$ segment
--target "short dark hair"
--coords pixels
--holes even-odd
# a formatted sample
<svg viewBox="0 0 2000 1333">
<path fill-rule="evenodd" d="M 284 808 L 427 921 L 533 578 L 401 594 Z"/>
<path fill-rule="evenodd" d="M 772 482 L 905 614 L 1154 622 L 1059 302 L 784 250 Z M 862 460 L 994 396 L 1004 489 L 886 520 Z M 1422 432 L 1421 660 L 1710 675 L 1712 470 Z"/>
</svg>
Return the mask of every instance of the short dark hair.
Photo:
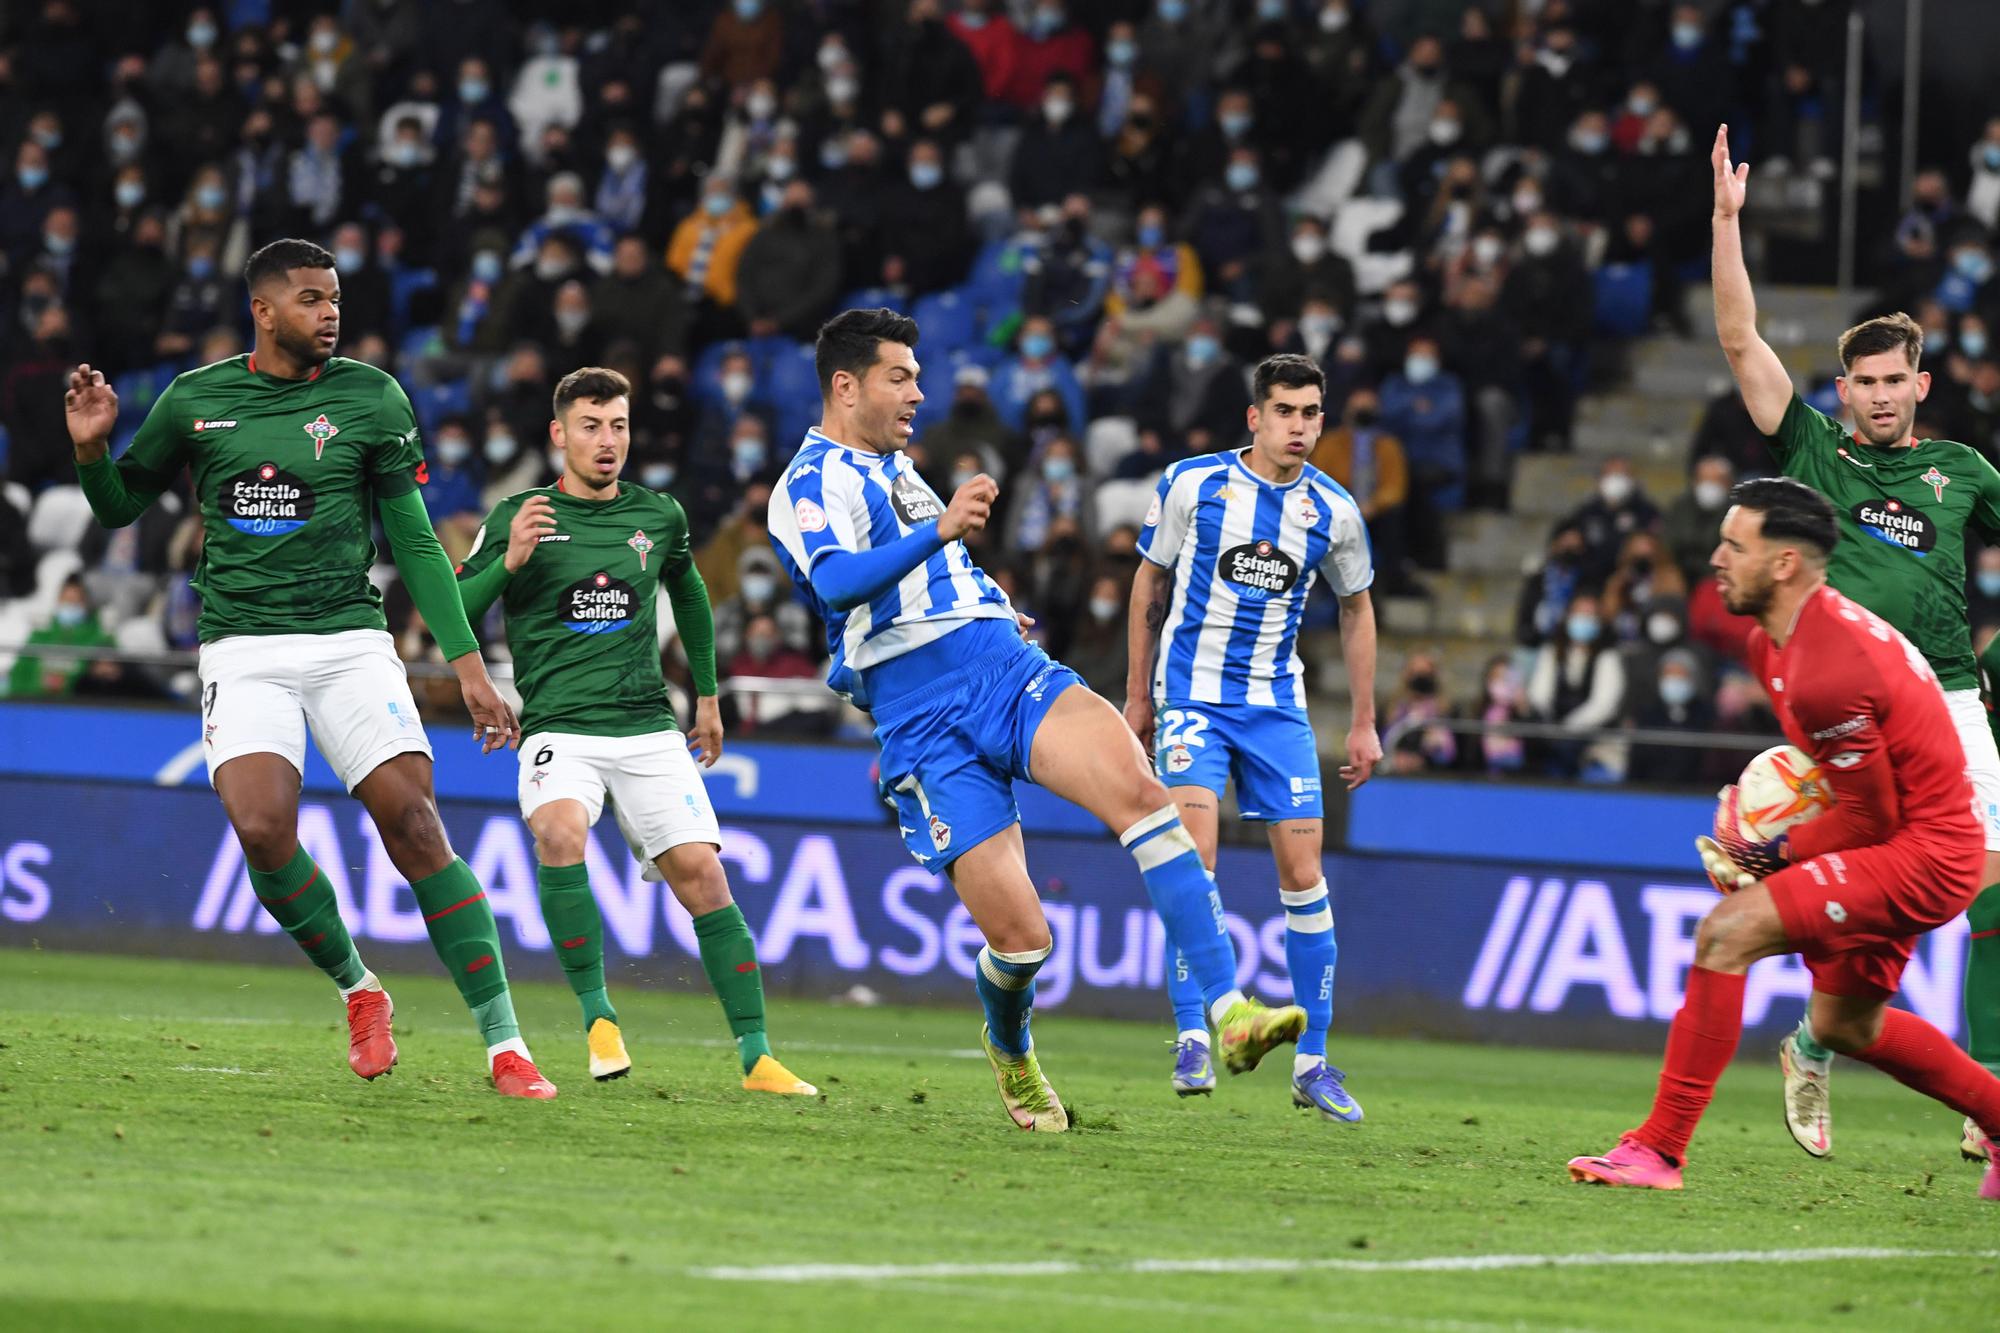
<svg viewBox="0 0 2000 1333">
<path fill-rule="evenodd" d="M 1836 348 L 1845 373 L 1857 359 L 1900 349 L 1904 351 L 1911 366 L 1915 367 L 1921 359 L 1924 341 L 1923 327 L 1907 313 L 1898 311 L 1893 314 L 1872 318 L 1841 333 Z"/>
<path fill-rule="evenodd" d="M 1306 355 L 1285 353 L 1268 357 L 1257 365 L 1253 374 L 1253 402 L 1261 408 L 1274 388 L 1299 389 L 1310 387 L 1325 391 L 1325 376 L 1316 362 Z"/>
<path fill-rule="evenodd" d="M 1767 540 L 1796 543 L 1811 548 L 1822 561 L 1835 547 L 1839 539 L 1838 517 L 1832 503 L 1816 489 L 1788 477 L 1756 478 L 1738 483 L 1729 493 L 1729 504 L 1763 514 L 1762 536 Z"/>
<path fill-rule="evenodd" d="M 631 397 L 631 385 L 626 376 L 612 369 L 588 366 L 571 371 L 559 381 L 553 394 L 553 410 L 557 417 L 563 416 L 566 407 L 578 401 L 600 404 L 619 397 Z"/>
<path fill-rule="evenodd" d="M 897 342 L 914 348 L 918 340 L 918 326 L 915 320 L 886 307 L 870 309 L 848 309 L 827 320 L 818 330 L 815 346 L 815 365 L 823 399 L 830 396 L 834 374 L 842 371 L 861 377 L 876 362 L 879 342 Z"/>
<path fill-rule="evenodd" d="M 263 282 L 272 279 L 283 280 L 291 271 L 302 268 L 319 269 L 335 269 L 335 256 L 322 246 L 304 239 L 286 238 L 270 242 L 250 255 L 244 270 L 245 287 L 254 292 Z"/>
</svg>

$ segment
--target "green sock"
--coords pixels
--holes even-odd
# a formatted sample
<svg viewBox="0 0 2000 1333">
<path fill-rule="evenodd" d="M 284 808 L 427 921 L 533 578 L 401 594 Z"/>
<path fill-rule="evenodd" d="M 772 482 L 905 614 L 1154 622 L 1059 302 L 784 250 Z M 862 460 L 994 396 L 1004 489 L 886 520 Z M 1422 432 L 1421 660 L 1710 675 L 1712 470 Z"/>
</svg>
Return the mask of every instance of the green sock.
<svg viewBox="0 0 2000 1333">
<path fill-rule="evenodd" d="M 733 904 L 693 919 L 703 967 L 727 1017 L 732 1034 L 736 1037 L 743 1069 L 749 1073 L 760 1056 L 771 1054 L 765 1030 L 765 1003 L 755 944 L 739 907 Z"/>
<path fill-rule="evenodd" d="M 1967 1027 L 1967 1049 L 1972 1058 L 1992 1072 L 2000 1073 L 2000 884 L 1986 887 L 1967 912 L 1971 933 L 1963 990 Z"/>
<path fill-rule="evenodd" d="M 488 1047 L 519 1036 L 519 1029 L 511 1003 L 495 920 L 483 888 L 463 860 L 455 857 L 444 869 L 411 885 L 434 947 L 474 1015 Z"/>
<path fill-rule="evenodd" d="M 1810 1017 L 1802 1016 L 1794 1037 L 1796 1049 L 1803 1058 L 1819 1064 L 1832 1059 L 1832 1052 L 1820 1044 L 1813 1035 L 1810 1025 Z"/>
<path fill-rule="evenodd" d="M 618 1021 L 607 995 L 603 959 L 603 927 L 600 911 L 590 888 L 585 864 L 565 866 L 541 866 L 538 870 L 538 893 L 542 914 L 568 983 L 581 1002 L 586 1033 L 598 1018 Z"/>
<path fill-rule="evenodd" d="M 358 986 L 368 973 L 339 914 L 337 901 L 330 885 L 304 847 L 299 847 L 289 862 L 276 871 L 266 872 L 249 868 L 249 878 L 258 900 L 292 939 L 299 944 L 310 960 L 344 990 Z"/>
</svg>

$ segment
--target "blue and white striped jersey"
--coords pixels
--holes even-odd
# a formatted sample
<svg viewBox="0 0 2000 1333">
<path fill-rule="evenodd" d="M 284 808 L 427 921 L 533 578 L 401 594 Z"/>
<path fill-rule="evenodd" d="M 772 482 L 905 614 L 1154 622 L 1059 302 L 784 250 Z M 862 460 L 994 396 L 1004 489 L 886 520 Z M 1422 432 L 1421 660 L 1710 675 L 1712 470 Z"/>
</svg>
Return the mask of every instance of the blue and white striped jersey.
<svg viewBox="0 0 2000 1333">
<path fill-rule="evenodd" d="M 945 507 L 901 451 L 883 455 L 841 445 L 812 429 L 772 494 L 768 528 L 788 573 L 824 623 L 831 657 L 829 684 L 843 696 L 856 697 L 856 673 L 933 642 L 977 619 L 1013 619 L 1014 613 L 1003 591 L 973 563 L 962 542 L 952 541 L 884 593 L 845 612 L 835 611 L 814 594 L 809 578 L 815 562 L 834 550 L 863 551 L 891 542 L 940 518 Z"/>
<path fill-rule="evenodd" d="M 1140 554 L 1175 573 L 1173 590 L 1161 637 L 1152 686 L 1156 701 L 1305 707 L 1305 686 L 1295 644 L 1307 593 L 1321 573 L 1339 596 L 1356 594 L 1373 584 L 1372 561 L 1365 525 L 1355 501 L 1338 483 L 1308 464 L 1294 482 L 1279 486 L 1252 473 L 1238 449 L 1183 460 L 1165 471 L 1139 537 Z"/>
</svg>

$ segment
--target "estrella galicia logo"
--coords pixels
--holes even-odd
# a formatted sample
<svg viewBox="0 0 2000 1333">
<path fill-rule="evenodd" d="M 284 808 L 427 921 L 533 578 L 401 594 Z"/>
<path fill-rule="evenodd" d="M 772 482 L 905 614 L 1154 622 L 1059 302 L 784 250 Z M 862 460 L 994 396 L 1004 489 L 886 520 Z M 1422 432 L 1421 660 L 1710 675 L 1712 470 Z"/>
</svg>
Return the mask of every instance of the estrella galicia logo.
<svg viewBox="0 0 2000 1333">
<path fill-rule="evenodd" d="M 303 527 L 313 514 L 316 503 L 315 493 L 305 481 L 268 461 L 225 481 L 218 499 L 223 518 L 236 530 L 253 536 L 270 537 L 286 535 Z"/>
<path fill-rule="evenodd" d="M 938 520 L 943 512 L 943 505 L 924 486 L 907 472 L 897 477 L 890 487 L 890 500 L 892 507 L 904 525 L 912 527 Z"/>
<path fill-rule="evenodd" d="M 1300 577 L 1299 565 L 1269 540 L 1261 540 L 1233 548 L 1220 555 L 1219 564 L 1221 574 L 1241 589 L 1240 595 L 1251 600 L 1260 600 L 1290 592 Z"/>
<path fill-rule="evenodd" d="M 562 595 L 560 615 L 565 627 L 574 632 L 586 634 L 605 634 L 624 629 L 631 624 L 637 601 L 635 591 L 630 585 L 602 571 L 568 586 Z"/>
<path fill-rule="evenodd" d="M 1866 535 L 1924 557 L 1935 547 L 1938 535 L 1936 525 L 1917 509 L 1893 498 L 1878 500 L 1863 500 L 1850 511 L 1852 517 Z"/>
</svg>

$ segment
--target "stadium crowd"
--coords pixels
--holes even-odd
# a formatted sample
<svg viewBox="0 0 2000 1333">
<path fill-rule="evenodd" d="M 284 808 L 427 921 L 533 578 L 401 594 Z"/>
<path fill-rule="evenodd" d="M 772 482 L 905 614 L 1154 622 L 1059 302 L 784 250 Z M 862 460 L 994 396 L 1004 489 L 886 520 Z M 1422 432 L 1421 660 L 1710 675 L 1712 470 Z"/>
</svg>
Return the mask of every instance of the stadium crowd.
<svg viewBox="0 0 2000 1333">
<path fill-rule="evenodd" d="M 819 320 L 845 305 L 890 305 L 918 318 L 929 398 L 911 454 L 940 494 L 977 470 L 1000 479 L 1007 508 L 977 550 L 1057 654 L 1118 698 L 1136 531 L 1163 466 L 1240 439 L 1251 364 L 1277 350 L 1309 353 L 1328 373 L 1328 427 L 1312 459 L 1353 492 L 1372 528 L 1380 594 L 1423 593 L 1417 572 L 1444 568 L 1446 514 L 1507 505 L 1516 454 L 1569 448 L 1576 403 L 1608 339 L 1689 335 L 1681 292 L 1706 263 L 1707 139 L 1718 120 L 1747 125 L 1740 151 L 1824 177 L 1837 150 L 1840 47 L 1816 0 L 1486 0 L 575 0 L 560 6 L 481 0 L 25 0 L 0 14 L 0 399 L 9 499 L 0 510 L 0 645 L 29 639 L 157 650 L 193 647 L 201 532 L 184 495 L 116 533 L 87 521 L 61 416 L 62 376 L 84 358 L 116 375 L 123 445 L 175 372 L 244 350 L 242 263 L 252 245 L 288 233 L 326 242 L 343 280 L 342 352 L 396 372 L 424 424 L 432 518 L 455 556 L 499 497 L 552 480 L 545 434 L 554 379 L 582 363 L 610 365 L 636 385 L 629 477 L 678 495 L 690 514 L 726 677 L 812 680 L 820 670 L 819 630 L 781 577 L 762 524 L 769 488 L 818 408 L 809 340 Z M 1385 720 L 1451 715 L 1704 731 L 1767 725 L 1703 570 L 1729 481 L 1769 465 L 1733 392 L 1711 404 L 1692 447 L 1688 490 L 1661 508 L 1614 459 L 1590 504 L 1559 525 L 1521 593 L 1516 653 L 1495 656 L 1474 699 L 1451 702 L 1433 660 L 1411 658 Z M 1991 238 L 2000 206 L 2000 120 L 1960 163 L 1928 172 L 1887 256 L 1882 305 L 1919 314 L 1940 386 L 1918 428 L 1993 448 L 2000 417 Z M 1703 781 L 1716 759 L 1699 751 L 1473 737 L 1413 727 L 1393 765 Z M 10 694 L 175 693 L 186 676 L 24 655 L 14 663 Z M 825 732 L 834 716 L 780 694 L 748 694 L 731 719 L 740 732 Z M 391 629 L 411 661 L 436 652 L 385 563 Z M 1980 558 L 1974 606 L 2000 624 L 2000 552 Z"/>
</svg>

